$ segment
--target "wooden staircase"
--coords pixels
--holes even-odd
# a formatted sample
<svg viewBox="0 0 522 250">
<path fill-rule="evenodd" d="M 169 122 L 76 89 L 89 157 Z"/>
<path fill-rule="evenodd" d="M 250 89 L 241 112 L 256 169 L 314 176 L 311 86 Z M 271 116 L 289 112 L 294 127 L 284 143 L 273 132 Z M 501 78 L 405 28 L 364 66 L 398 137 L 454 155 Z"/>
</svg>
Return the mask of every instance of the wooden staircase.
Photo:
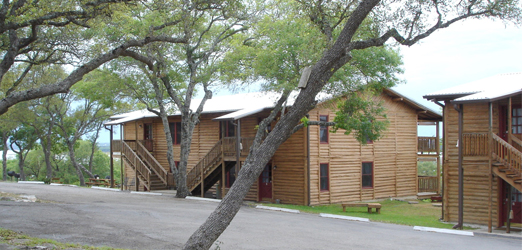
<svg viewBox="0 0 522 250">
<path fill-rule="evenodd" d="M 205 192 L 209 190 L 215 183 L 221 179 L 223 168 L 227 172 L 233 167 L 235 166 L 236 162 L 230 160 L 236 157 L 236 151 L 235 147 L 236 145 L 235 138 L 223 138 L 216 143 L 210 150 L 187 175 L 187 186 L 193 195 L 200 195 L 203 197 Z M 242 145 L 248 144 L 253 138 L 244 138 L 242 141 Z"/>
<path fill-rule="evenodd" d="M 511 145 L 500 137 L 494 134 L 492 134 L 493 143 L 491 151 L 492 157 L 494 162 L 492 165 L 494 174 L 498 176 L 522 193 L 522 152 Z M 520 144 L 521 142 L 515 139 L 515 142 Z"/>
<path fill-rule="evenodd" d="M 128 166 L 130 166 L 135 172 L 140 183 L 142 183 L 147 191 L 168 189 L 173 186 L 173 176 L 166 171 L 140 141 L 123 141 L 121 146 L 122 158 Z"/>
</svg>

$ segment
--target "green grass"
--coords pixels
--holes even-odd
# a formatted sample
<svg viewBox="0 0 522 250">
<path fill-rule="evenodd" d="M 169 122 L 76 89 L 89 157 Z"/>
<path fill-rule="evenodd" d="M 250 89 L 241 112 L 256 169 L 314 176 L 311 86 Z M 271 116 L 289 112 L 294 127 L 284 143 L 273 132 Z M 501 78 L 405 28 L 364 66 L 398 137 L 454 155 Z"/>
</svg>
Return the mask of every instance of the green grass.
<svg viewBox="0 0 522 250">
<path fill-rule="evenodd" d="M 102 247 L 82 246 L 77 244 L 63 243 L 48 239 L 44 239 L 32 237 L 10 230 L 6 229 L 0 228 L 0 243 L 3 243 L 11 245 L 20 246 L 25 246 L 32 247 L 41 246 L 45 244 L 50 244 L 54 245 L 56 250 L 57 249 L 78 248 L 88 250 L 116 250 L 116 248 L 106 247 Z"/>
<path fill-rule="evenodd" d="M 451 229 L 453 225 L 440 222 L 439 219 L 441 216 L 441 207 L 434 207 L 429 200 L 423 201 L 419 201 L 419 204 L 409 204 L 408 202 L 392 200 L 394 201 L 387 200 L 378 202 L 382 205 L 380 214 L 375 213 L 369 214 L 366 207 L 347 207 L 344 213 L 341 204 L 313 206 L 285 205 L 281 204 L 263 204 L 263 205 L 300 210 L 301 212 L 312 213 L 323 213 L 366 218 L 370 219 L 372 221 L 405 225 L 416 226 L 420 226 Z M 468 227 L 467 229 L 473 229 Z"/>
</svg>

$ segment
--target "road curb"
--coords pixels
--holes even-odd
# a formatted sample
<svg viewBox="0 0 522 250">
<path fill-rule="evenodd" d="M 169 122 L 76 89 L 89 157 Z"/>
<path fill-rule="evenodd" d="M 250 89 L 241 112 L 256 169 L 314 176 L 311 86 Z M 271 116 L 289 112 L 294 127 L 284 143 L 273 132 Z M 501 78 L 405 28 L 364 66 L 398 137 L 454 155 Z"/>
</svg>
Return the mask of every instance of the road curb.
<svg viewBox="0 0 522 250">
<path fill-rule="evenodd" d="M 274 211 L 278 211 L 292 213 L 300 213 L 300 211 L 299 210 L 289 209 L 276 207 L 272 207 L 266 206 L 258 205 L 254 208 L 259 209 L 270 210 Z"/>
<path fill-rule="evenodd" d="M 110 191 L 120 192 L 122 190 L 118 189 L 108 188 L 102 187 L 92 186 L 91 189 L 96 189 Z"/>
<path fill-rule="evenodd" d="M 19 184 L 46 184 L 42 181 L 18 181 Z"/>
<path fill-rule="evenodd" d="M 159 196 L 163 195 L 162 193 L 148 192 L 133 191 L 129 192 L 132 194 L 147 195 L 154 195 Z"/>
<path fill-rule="evenodd" d="M 186 196 L 188 197 L 185 197 L 185 199 L 193 200 L 206 201 L 214 202 L 218 203 L 221 202 L 221 199 L 217 199 L 205 198 L 190 196 Z"/>
<path fill-rule="evenodd" d="M 329 218 L 338 219 L 354 221 L 366 222 L 370 222 L 371 221 L 367 218 L 364 218 L 348 216 L 339 215 L 331 214 L 320 213 L 319 215 L 320 217 Z"/>
<path fill-rule="evenodd" d="M 428 227 L 414 226 L 413 229 L 414 230 L 418 231 L 433 232 L 441 233 L 458 235 L 467 236 L 474 236 L 474 234 L 473 232 L 458 230 L 448 229 L 444 229 Z"/>
</svg>

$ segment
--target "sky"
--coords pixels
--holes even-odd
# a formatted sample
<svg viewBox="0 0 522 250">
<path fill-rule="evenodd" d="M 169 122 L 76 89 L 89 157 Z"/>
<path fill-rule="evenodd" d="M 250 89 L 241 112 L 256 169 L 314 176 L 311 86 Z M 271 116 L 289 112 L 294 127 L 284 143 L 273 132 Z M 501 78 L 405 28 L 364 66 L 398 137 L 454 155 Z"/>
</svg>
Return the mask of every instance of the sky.
<svg viewBox="0 0 522 250">
<path fill-rule="evenodd" d="M 398 92 L 435 111 L 440 111 L 440 107 L 423 99 L 422 96 L 433 92 L 491 76 L 504 73 L 522 72 L 522 27 L 517 27 L 511 24 L 505 24 L 501 22 L 486 19 L 482 20 L 467 20 L 454 24 L 447 28 L 436 31 L 421 42 L 410 47 L 399 47 L 403 58 L 405 73 L 400 77 L 406 82 L 393 88 Z M 434 129 L 425 128 L 419 135 L 434 136 Z M 109 142 L 109 133 L 103 132 L 100 142 Z M 119 135 L 115 135 L 115 139 L 119 139 Z"/>
</svg>

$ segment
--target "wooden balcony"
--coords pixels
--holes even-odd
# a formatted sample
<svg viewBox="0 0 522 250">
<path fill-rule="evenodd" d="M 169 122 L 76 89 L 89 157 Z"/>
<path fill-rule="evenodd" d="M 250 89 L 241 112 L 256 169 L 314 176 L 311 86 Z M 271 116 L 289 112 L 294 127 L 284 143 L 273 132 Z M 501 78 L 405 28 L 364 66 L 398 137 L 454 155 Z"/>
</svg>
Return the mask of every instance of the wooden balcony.
<svg viewBox="0 0 522 250">
<path fill-rule="evenodd" d="M 421 193 L 426 192 L 430 192 L 439 193 L 439 181 L 437 176 L 418 176 L 418 192 Z"/>
<path fill-rule="evenodd" d="M 438 143 L 437 142 L 437 137 L 418 137 L 418 153 L 423 155 L 430 154 L 437 154 L 438 151 L 437 150 Z"/>
</svg>

